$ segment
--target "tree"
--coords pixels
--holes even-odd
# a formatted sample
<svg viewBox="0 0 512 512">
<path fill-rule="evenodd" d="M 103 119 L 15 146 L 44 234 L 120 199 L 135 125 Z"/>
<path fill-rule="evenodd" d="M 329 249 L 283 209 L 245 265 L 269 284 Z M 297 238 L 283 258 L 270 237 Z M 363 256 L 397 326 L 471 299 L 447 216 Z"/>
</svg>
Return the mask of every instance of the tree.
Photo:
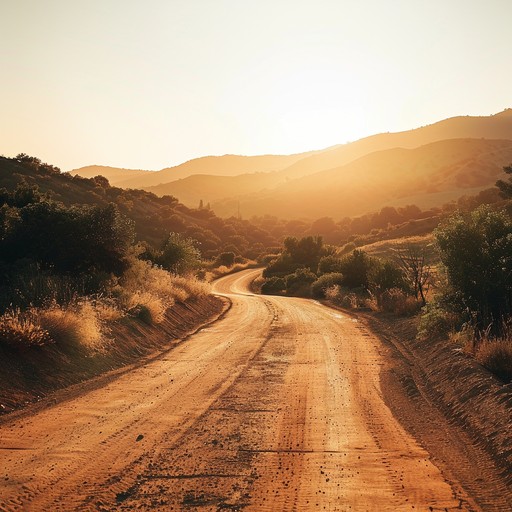
<svg viewBox="0 0 512 512">
<path fill-rule="evenodd" d="M 470 213 L 456 213 L 435 231 L 442 262 L 445 266 L 449 283 L 453 289 L 454 299 L 460 310 L 466 312 L 478 330 L 489 330 L 493 334 L 500 334 L 512 311 L 512 220 L 503 212 L 494 210 L 485 205 Z"/>
<path fill-rule="evenodd" d="M 11 219 L 0 248 L 0 253 L 4 261 L 12 263 L 22 259 L 31 260 L 58 273 L 84 274 L 103 273 L 121 275 L 128 265 L 127 256 L 128 250 L 133 240 L 133 224 L 121 215 L 114 204 L 103 207 L 95 206 L 67 207 L 59 203 L 44 201 L 39 201 L 18 209 L 16 217 L 11 214 Z"/>
<path fill-rule="evenodd" d="M 403 270 L 396 264 L 390 261 L 384 261 L 383 263 L 377 266 L 371 274 L 370 279 L 372 288 L 376 291 L 380 292 L 394 288 L 397 288 L 405 291 L 409 288 L 406 282 Z"/>
<path fill-rule="evenodd" d="M 500 179 L 496 182 L 496 186 L 500 189 L 501 195 L 505 198 L 512 198 L 512 176 L 506 181 Z M 510 176 L 512 173 L 512 163 L 508 166 L 503 167 L 503 171 Z"/>
<path fill-rule="evenodd" d="M 356 249 L 349 255 L 342 258 L 340 269 L 343 276 L 343 285 L 352 288 L 356 288 L 361 287 L 368 288 L 371 273 L 376 264 L 375 260 L 369 256 L 364 251 Z"/>
<path fill-rule="evenodd" d="M 426 262 L 425 252 L 417 246 L 410 245 L 402 249 L 397 251 L 397 255 L 398 263 L 403 273 L 404 278 L 414 292 L 416 299 L 421 299 L 422 305 L 426 305 L 426 296 L 431 283 L 431 268 Z"/>
<path fill-rule="evenodd" d="M 195 240 L 184 237 L 178 233 L 171 232 L 163 244 L 161 254 L 157 261 L 162 267 L 176 274 L 184 274 L 198 267 L 200 263 L 200 252 L 195 245 Z"/>
</svg>

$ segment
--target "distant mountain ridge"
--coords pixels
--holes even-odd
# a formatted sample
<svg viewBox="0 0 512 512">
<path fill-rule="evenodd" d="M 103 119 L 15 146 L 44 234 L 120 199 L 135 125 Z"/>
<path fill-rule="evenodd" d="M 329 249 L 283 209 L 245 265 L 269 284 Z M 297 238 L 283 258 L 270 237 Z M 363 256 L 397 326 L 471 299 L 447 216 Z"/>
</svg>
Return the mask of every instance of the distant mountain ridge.
<svg viewBox="0 0 512 512">
<path fill-rule="evenodd" d="M 189 207 L 196 207 L 200 200 L 208 204 L 221 216 L 236 215 L 239 208 L 244 216 L 270 214 L 290 218 L 300 216 L 313 219 L 327 215 L 336 217 L 358 214 L 377 209 L 391 200 L 417 202 L 424 207 L 435 205 L 493 185 L 503 166 L 512 161 L 506 141 L 512 141 L 512 108 L 491 116 L 458 116 L 409 131 L 378 134 L 349 143 L 313 152 L 284 156 L 245 157 L 233 155 L 195 159 L 175 167 L 156 172 L 128 171 L 135 174 L 104 174 L 118 186 L 143 188 L 158 195 L 173 195 Z M 377 184 L 379 189 L 372 194 L 363 186 L 364 180 L 371 189 Z M 424 148 L 413 154 L 421 160 L 416 162 L 407 150 Z M 445 140 L 445 145 L 434 145 Z M 494 142 L 481 144 L 481 140 Z M 452 153 L 454 147 L 459 155 Z"/>
<path fill-rule="evenodd" d="M 173 181 L 197 174 L 231 176 L 248 173 L 266 172 L 273 172 L 285 168 L 302 159 L 315 153 L 315 151 L 289 155 L 268 155 L 248 156 L 238 155 L 206 156 L 187 161 L 177 166 L 166 168 L 156 171 L 125 169 L 103 166 L 89 166 L 69 171 L 73 175 L 79 175 L 83 177 L 93 177 L 97 175 L 101 175 L 107 178 L 111 184 L 124 188 L 145 188 Z"/>
</svg>

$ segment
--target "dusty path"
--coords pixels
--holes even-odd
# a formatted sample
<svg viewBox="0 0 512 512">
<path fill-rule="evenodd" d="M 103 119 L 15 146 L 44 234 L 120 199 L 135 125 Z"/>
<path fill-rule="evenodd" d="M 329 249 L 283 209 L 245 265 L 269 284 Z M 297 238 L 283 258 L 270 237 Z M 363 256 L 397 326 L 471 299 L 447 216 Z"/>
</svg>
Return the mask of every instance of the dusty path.
<svg viewBox="0 0 512 512">
<path fill-rule="evenodd" d="M 106 386 L 14 420 L 4 420 L 0 427 L 0 510 L 54 511 L 61 510 L 247 510 L 258 511 L 357 510 L 479 510 L 472 499 L 449 486 L 424 449 L 401 427 L 382 400 L 379 375 L 386 361 L 380 341 L 356 320 L 309 300 L 254 296 L 246 289 L 255 272 L 248 271 L 218 280 L 215 292 L 229 295 L 234 305 L 224 318 L 156 360 L 118 378 Z"/>
</svg>

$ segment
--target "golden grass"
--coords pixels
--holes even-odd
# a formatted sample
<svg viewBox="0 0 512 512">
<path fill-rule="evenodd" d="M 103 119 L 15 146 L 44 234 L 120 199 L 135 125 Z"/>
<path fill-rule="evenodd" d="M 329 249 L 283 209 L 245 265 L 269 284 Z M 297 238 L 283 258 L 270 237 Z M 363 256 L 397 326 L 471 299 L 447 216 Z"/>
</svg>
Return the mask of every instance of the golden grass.
<svg viewBox="0 0 512 512">
<path fill-rule="evenodd" d="M 425 256 L 427 264 L 431 265 L 435 265 L 439 263 L 439 255 L 435 247 L 434 238 L 432 234 L 421 236 L 415 236 L 379 241 L 359 247 L 359 249 L 364 251 L 373 256 L 383 259 L 392 260 L 396 259 L 396 252 L 402 250 L 412 247 L 419 250 Z"/>
<path fill-rule="evenodd" d="M 501 380 L 508 383 L 512 381 L 512 340 L 508 339 L 489 340 L 485 340 L 479 343 L 475 352 L 475 358 L 485 367 Z"/>
<path fill-rule="evenodd" d="M 256 268 L 257 262 L 250 260 L 244 263 L 236 263 L 229 267 L 224 265 L 217 267 L 211 269 L 207 274 L 207 280 L 211 281 L 224 276 L 243 270 L 250 268 Z"/>
<path fill-rule="evenodd" d="M 40 326 L 48 332 L 52 340 L 58 345 L 64 347 L 79 347 L 84 348 L 89 351 L 102 351 L 105 347 L 105 340 L 102 331 L 102 322 L 92 302 L 88 300 L 84 299 L 76 303 L 66 307 L 62 307 L 57 305 L 53 305 L 46 309 L 39 308 L 32 313 L 37 319 Z"/>
<path fill-rule="evenodd" d="M 163 321 L 166 310 L 171 307 L 177 302 L 183 302 L 190 298 L 198 297 L 206 295 L 210 292 L 210 285 L 192 276 L 177 276 L 147 261 L 135 260 L 130 268 L 125 274 L 114 291 L 122 307 L 133 314 L 139 316 L 149 323 L 159 323 Z"/>
<path fill-rule="evenodd" d="M 0 316 L 0 343 L 4 344 L 14 349 L 21 350 L 33 347 L 40 347 L 52 342 L 50 335 L 32 316 L 30 313 L 22 313 L 18 308 L 7 312 Z"/>
<path fill-rule="evenodd" d="M 30 308 L 25 311 L 15 310 L 7 312 L 0 317 L 0 341 L 12 347 L 20 349 L 32 347 L 43 346 L 54 343 L 63 348 L 71 347 L 84 349 L 88 351 L 101 351 L 105 349 L 104 325 L 94 303 L 86 298 L 66 306 L 60 306 L 55 303 L 46 308 Z"/>
</svg>

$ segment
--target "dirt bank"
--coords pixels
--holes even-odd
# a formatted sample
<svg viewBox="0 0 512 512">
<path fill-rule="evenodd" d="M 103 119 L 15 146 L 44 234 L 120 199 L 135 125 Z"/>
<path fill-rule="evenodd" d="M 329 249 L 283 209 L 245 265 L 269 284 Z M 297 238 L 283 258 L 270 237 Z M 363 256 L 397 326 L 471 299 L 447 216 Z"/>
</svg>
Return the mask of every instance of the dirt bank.
<svg viewBox="0 0 512 512">
<path fill-rule="evenodd" d="M 203 326 L 218 318 L 228 307 L 227 300 L 212 296 L 207 296 L 176 304 L 169 309 L 163 322 L 155 325 L 149 325 L 136 318 L 126 317 L 111 325 L 106 352 L 91 354 L 78 347 L 68 347 L 64 350 L 54 345 L 41 348 L 37 348 L 21 353 L 0 348 L 0 414 L 14 411 L 35 402 L 41 401 L 51 393 L 51 400 L 59 400 L 59 390 L 75 385 L 81 388 L 97 386 L 109 376 L 103 375 L 109 372 L 110 378 L 150 359 L 163 351 L 168 350 Z"/>
<path fill-rule="evenodd" d="M 389 343 L 388 348 L 394 361 L 393 367 L 382 373 L 381 379 L 384 398 L 393 413 L 432 455 L 449 480 L 463 481 L 467 492 L 474 495 L 478 488 L 480 506 L 485 510 L 494 510 L 496 496 L 510 494 L 512 483 L 512 386 L 503 384 L 472 358 L 462 352 L 457 346 L 442 340 L 419 341 L 415 340 L 416 322 L 412 319 L 399 319 L 372 313 L 361 313 L 357 316 L 383 339 Z M 464 456 L 455 460 L 451 459 L 452 448 L 458 445 Z M 406 391 L 406 398 L 397 401 L 400 394 L 395 391 L 400 387 Z M 483 481 L 487 483 L 485 493 L 481 492 Z M 504 502 L 502 510 L 508 510 L 509 504 Z"/>
</svg>

